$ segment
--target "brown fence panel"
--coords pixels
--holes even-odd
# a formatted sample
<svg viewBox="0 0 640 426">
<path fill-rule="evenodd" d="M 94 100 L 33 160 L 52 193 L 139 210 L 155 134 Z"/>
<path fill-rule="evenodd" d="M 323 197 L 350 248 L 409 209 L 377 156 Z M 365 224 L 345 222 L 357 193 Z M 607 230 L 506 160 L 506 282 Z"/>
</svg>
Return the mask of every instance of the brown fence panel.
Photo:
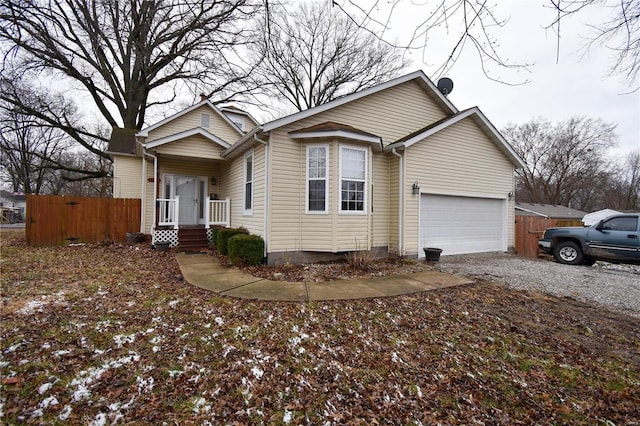
<svg viewBox="0 0 640 426">
<path fill-rule="evenodd" d="M 139 231 L 141 210 L 141 199 L 133 199 L 96 198 L 40 195 L 27 195 L 26 224 L 26 236 L 27 244 L 34 246 L 59 245 L 75 241 L 94 243 L 107 240 L 122 242 L 126 241 L 126 233 Z"/>
<path fill-rule="evenodd" d="M 515 231 L 515 243 L 517 255 L 525 257 L 537 257 L 538 253 L 538 239 L 542 238 L 544 231 L 548 228 L 557 226 L 557 220 L 553 219 L 548 219 L 543 217 L 533 216 L 516 216 Z"/>
</svg>

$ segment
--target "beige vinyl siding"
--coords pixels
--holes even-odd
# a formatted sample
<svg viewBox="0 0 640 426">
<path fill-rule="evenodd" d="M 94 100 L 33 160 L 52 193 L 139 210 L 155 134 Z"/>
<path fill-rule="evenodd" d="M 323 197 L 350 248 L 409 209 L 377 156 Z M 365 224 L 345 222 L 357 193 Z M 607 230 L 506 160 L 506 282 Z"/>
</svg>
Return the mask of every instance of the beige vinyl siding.
<svg viewBox="0 0 640 426">
<path fill-rule="evenodd" d="M 363 240 L 366 244 L 384 245 L 389 243 L 389 234 L 397 231 L 397 218 L 394 223 L 390 214 L 397 214 L 397 199 L 394 207 L 387 212 L 380 212 L 380 217 L 370 217 L 370 189 L 372 168 L 375 174 L 373 180 L 375 189 L 374 202 L 382 207 L 385 197 L 389 197 L 390 191 L 382 189 L 387 185 L 382 181 L 389 177 L 383 154 L 375 153 L 373 162 L 369 157 L 369 178 L 367 182 L 367 215 L 352 215 L 338 214 L 338 141 L 331 141 L 331 157 L 329 211 L 327 216 L 305 214 L 306 168 L 306 143 L 288 138 L 289 132 L 324 122 L 331 121 L 347 124 L 382 137 L 385 143 L 389 143 L 444 117 L 445 113 L 416 82 L 411 81 L 332 109 L 272 131 L 270 137 L 270 168 L 271 172 L 270 225 L 269 252 L 279 252 L 293 250 L 316 251 L 340 251 L 357 249 Z M 342 143 L 363 147 L 368 145 L 350 141 Z M 395 188 L 392 182 L 388 188 Z M 384 170 L 378 172 L 380 165 Z"/>
<path fill-rule="evenodd" d="M 231 144 L 238 140 L 242 135 L 223 119 L 217 112 L 206 105 L 200 107 L 164 124 L 150 132 L 146 142 L 148 142 L 195 128 L 201 127 L 201 113 L 207 113 L 210 117 L 210 126 L 207 130 L 211 133 L 219 137 L 225 141 Z"/>
<path fill-rule="evenodd" d="M 265 146 L 260 144 L 253 148 L 254 157 L 253 162 L 253 193 L 252 214 L 246 214 L 244 208 L 244 164 L 245 158 L 244 154 L 237 157 L 231 162 L 224 163 L 222 167 L 223 178 L 220 183 L 223 196 L 231 198 L 231 227 L 245 227 L 251 234 L 264 236 L 264 213 L 265 191 L 264 183 L 265 157 Z"/>
<path fill-rule="evenodd" d="M 384 247 L 389 245 L 390 209 L 389 211 L 390 199 L 390 159 L 388 154 L 373 153 L 373 205 L 368 209 L 373 212 L 371 221 L 372 225 L 372 247 Z M 394 186 L 397 188 L 397 179 Z"/>
<path fill-rule="evenodd" d="M 220 154 L 225 148 L 200 135 L 196 135 L 182 139 L 156 147 L 156 152 L 159 154 L 208 159 L 212 159 L 221 160 L 222 158 Z"/>
<path fill-rule="evenodd" d="M 141 198 L 142 194 L 142 159 L 138 157 L 114 155 L 113 160 L 113 198 Z"/>
<path fill-rule="evenodd" d="M 385 144 L 393 142 L 411 133 L 445 117 L 445 113 L 425 91 L 415 81 L 411 81 L 348 103 L 305 119 L 286 127 L 286 131 L 296 130 L 329 121 L 347 124 L 370 133 L 380 136 Z"/>
<path fill-rule="evenodd" d="M 512 164 L 471 118 L 467 118 L 406 149 L 404 158 L 405 166 L 404 191 L 404 234 L 404 248 L 408 255 L 418 254 L 419 224 L 419 205 L 420 195 L 412 195 L 412 183 L 418 181 L 422 193 L 474 197 L 506 199 L 509 192 L 513 191 L 514 179 L 514 168 Z M 507 237 L 508 246 L 512 246 L 514 241 L 513 226 L 513 209 L 511 204 L 507 218 L 509 222 Z"/>
<path fill-rule="evenodd" d="M 142 230 L 145 234 L 151 234 L 152 227 L 154 226 L 155 222 L 153 214 L 153 208 L 155 203 L 154 194 L 154 187 L 156 184 L 153 179 L 154 175 L 154 164 L 153 160 L 146 160 L 146 176 L 144 188 L 145 195 L 144 196 L 144 206 Z M 161 192 L 158 192 L 158 197 L 162 197 Z"/>
</svg>

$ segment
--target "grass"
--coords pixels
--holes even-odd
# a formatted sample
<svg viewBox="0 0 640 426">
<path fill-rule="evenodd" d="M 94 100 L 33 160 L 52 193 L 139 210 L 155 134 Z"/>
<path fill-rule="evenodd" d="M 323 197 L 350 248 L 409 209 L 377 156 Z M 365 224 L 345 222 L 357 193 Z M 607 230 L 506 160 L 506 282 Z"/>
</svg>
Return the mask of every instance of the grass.
<svg viewBox="0 0 640 426">
<path fill-rule="evenodd" d="M 184 283 L 172 254 L 155 252 L 146 247 L 121 245 L 41 248 L 26 248 L 20 233 L 3 233 L 1 247 L 0 388 L 1 422 L 8 424 L 90 423 L 104 418 L 106 422 L 149 424 L 161 423 L 264 424 L 372 423 L 376 421 L 406 424 L 458 423 L 635 424 L 640 417 L 640 329 L 637 318 L 603 310 L 570 299 L 508 290 L 504 286 L 480 281 L 473 285 L 402 297 L 354 301 L 291 303 L 249 301 L 219 297 Z"/>
</svg>

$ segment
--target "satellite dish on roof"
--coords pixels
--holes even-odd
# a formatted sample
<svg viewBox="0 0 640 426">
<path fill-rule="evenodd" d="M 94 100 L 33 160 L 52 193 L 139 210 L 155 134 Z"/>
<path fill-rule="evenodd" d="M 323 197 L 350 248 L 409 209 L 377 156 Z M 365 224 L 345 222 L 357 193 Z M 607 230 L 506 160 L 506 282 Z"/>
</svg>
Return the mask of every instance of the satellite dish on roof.
<svg viewBox="0 0 640 426">
<path fill-rule="evenodd" d="M 453 88 L 453 82 L 450 78 L 444 77 L 439 80 L 437 84 L 437 87 L 441 93 L 445 96 L 446 96 L 452 92 Z"/>
</svg>

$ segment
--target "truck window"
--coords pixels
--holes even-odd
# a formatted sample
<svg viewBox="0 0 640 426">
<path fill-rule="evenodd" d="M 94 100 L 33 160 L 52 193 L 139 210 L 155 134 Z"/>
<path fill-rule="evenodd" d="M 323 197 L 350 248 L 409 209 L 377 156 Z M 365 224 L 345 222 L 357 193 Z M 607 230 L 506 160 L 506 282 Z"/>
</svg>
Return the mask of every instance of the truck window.
<svg viewBox="0 0 640 426">
<path fill-rule="evenodd" d="M 602 229 L 604 230 L 627 231 L 636 231 L 638 224 L 638 217 L 617 217 L 608 220 L 603 224 Z"/>
</svg>

